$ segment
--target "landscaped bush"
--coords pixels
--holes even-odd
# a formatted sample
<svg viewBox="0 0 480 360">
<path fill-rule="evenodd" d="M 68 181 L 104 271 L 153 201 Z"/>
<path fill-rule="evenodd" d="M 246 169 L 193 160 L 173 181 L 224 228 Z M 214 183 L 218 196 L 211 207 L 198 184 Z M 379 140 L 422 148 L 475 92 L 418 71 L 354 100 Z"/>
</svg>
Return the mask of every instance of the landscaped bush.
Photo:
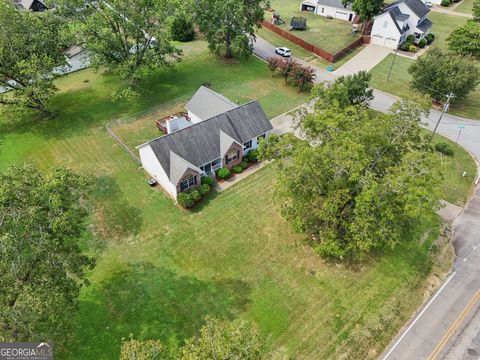
<svg viewBox="0 0 480 360">
<path fill-rule="evenodd" d="M 193 198 L 190 193 L 182 192 L 177 195 L 177 201 L 181 206 L 185 208 L 189 208 L 193 206 L 195 203 L 194 199 Z"/>
<path fill-rule="evenodd" d="M 426 46 L 427 42 L 427 40 L 423 38 L 423 39 L 420 40 L 418 44 L 419 49 L 420 48 L 424 48 Z"/>
<path fill-rule="evenodd" d="M 412 45 L 409 46 L 408 51 L 414 53 L 417 51 L 417 47 L 416 46 L 412 44 Z"/>
<path fill-rule="evenodd" d="M 448 143 L 444 142 L 440 142 L 435 145 L 435 149 L 441 153 L 448 156 L 452 156 L 454 153 L 453 148 Z"/>
<path fill-rule="evenodd" d="M 211 191 L 211 186 L 208 184 L 203 184 L 199 187 L 199 191 L 201 195 L 204 195 Z"/>
<path fill-rule="evenodd" d="M 246 156 L 250 161 L 254 162 L 258 161 L 258 157 L 259 155 L 258 150 L 254 149 L 253 149 L 249 151 Z"/>
<path fill-rule="evenodd" d="M 201 195 L 199 190 L 195 189 L 196 190 L 193 190 L 189 193 L 194 202 L 197 202 L 201 200 L 202 196 L 203 195 Z"/>
<path fill-rule="evenodd" d="M 239 165 L 240 166 L 244 169 L 246 169 L 248 167 L 248 163 L 246 161 L 242 161 Z"/>
<path fill-rule="evenodd" d="M 194 39 L 195 35 L 194 27 L 192 19 L 185 14 L 180 14 L 175 17 L 171 23 L 170 28 L 170 32 L 172 39 L 177 41 L 184 42 L 192 41 Z"/>
<path fill-rule="evenodd" d="M 426 36 L 427 43 L 428 45 L 432 43 L 435 38 L 435 35 L 431 33 Z"/>
<path fill-rule="evenodd" d="M 405 41 L 406 42 L 404 42 L 400 45 L 400 49 L 404 51 L 408 51 L 409 50 L 409 46 L 412 44 L 410 44 Z"/>
<path fill-rule="evenodd" d="M 230 171 L 231 170 L 226 167 L 222 167 L 224 168 L 219 169 L 217 173 L 217 176 L 222 179 L 227 179 L 231 175 Z"/>
<path fill-rule="evenodd" d="M 450 0 L 441 0 L 441 6 L 447 7 L 450 6 L 451 3 Z"/>
<path fill-rule="evenodd" d="M 405 42 L 409 44 L 413 44 L 415 40 L 415 36 L 411 34 L 412 35 L 408 35 Z"/>
<path fill-rule="evenodd" d="M 233 166 L 232 169 L 234 172 L 238 174 L 242 172 L 243 171 L 243 167 L 239 165 L 235 165 L 237 166 Z"/>
<path fill-rule="evenodd" d="M 211 185 L 209 186 L 213 185 L 214 179 L 208 176 L 205 176 L 201 178 L 201 182 L 202 186 L 204 184 Z"/>
</svg>

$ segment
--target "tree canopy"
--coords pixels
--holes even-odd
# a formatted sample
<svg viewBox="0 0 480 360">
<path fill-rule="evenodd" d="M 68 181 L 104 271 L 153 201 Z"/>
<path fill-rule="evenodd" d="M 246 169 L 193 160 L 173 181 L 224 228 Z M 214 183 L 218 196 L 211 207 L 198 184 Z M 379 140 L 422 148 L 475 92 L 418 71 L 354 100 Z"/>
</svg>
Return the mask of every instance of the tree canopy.
<svg viewBox="0 0 480 360">
<path fill-rule="evenodd" d="M 469 20 L 463 25 L 459 27 L 452 32 L 447 39 L 449 44 L 449 48 L 454 52 L 461 55 L 471 55 L 475 57 L 480 58 L 480 21 Z"/>
<path fill-rule="evenodd" d="M 81 287 L 87 284 L 85 271 L 94 265 L 93 260 L 80 252 L 79 242 L 86 230 L 85 223 L 87 212 L 80 202 L 85 196 L 89 180 L 65 168 L 58 168 L 45 175 L 31 165 L 10 167 L 0 178 L 0 341 L 54 341 L 57 354 L 62 351 L 70 333 L 71 322 Z"/>
<path fill-rule="evenodd" d="M 371 75 L 365 71 L 360 71 L 352 75 L 341 76 L 329 85 L 319 84 L 312 89 L 312 95 L 317 99 L 316 104 L 317 108 L 328 108 L 332 106 L 338 106 L 342 108 L 352 105 L 368 104 L 369 101 L 373 99 L 373 90 L 370 86 Z"/>
<path fill-rule="evenodd" d="M 421 116 L 428 108 L 428 101 L 421 106 L 412 100 L 402 100 L 394 105 L 389 114 L 372 116 L 363 105 L 342 107 L 335 105 L 327 108 L 317 107 L 313 111 L 298 118 L 298 125 L 305 138 L 301 140 L 290 134 L 281 138 L 272 135 L 259 145 L 262 159 L 274 159 L 279 173 L 275 190 L 275 197 L 285 218 L 292 223 L 296 230 L 307 234 L 312 238 L 315 250 L 322 256 L 344 259 L 354 259 L 364 256 L 373 250 L 396 245 L 404 238 L 405 231 L 437 207 L 439 198 L 439 177 L 436 160 L 421 132 L 419 123 Z"/>
<path fill-rule="evenodd" d="M 186 360 L 234 359 L 253 360 L 263 359 L 266 354 L 265 339 L 263 339 L 256 328 L 249 323 L 240 321 L 230 322 L 221 321 L 211 317 L 207 317 L 205 325 L 201 328 L 199 336 L 187 340 L 179 359 Z"/>
<path fill-rule="evenodd" d="M 122 0 L 96 1 L 72 0 L 58 0 L 58 7 L 63 15 L 75 22 L 73 29 L 79 43 L 85 43 L 91 56 L 93 67 L 105 67 L 118 73 L 124 78 L 129 80 L 132 86 L 138 85 L 145 71 L 171 65 L 172 61 L 179 60 L 181 52 L 170 42 L 170 31 L 167 17 L 174 15 L 178 8 L 176 0 L 144 0 L 134 1 Z"/>
<path fill-rule="evenodd" d="M 472 10 L 472 14 L 475 21 L 480 21 L 480 0 L 474 0 Z"/>
<path fill-rule="evenodd" d="M 209 45 L 210 50 L 216 54 L 224 54 L 226 58 L 237 57 L 244 57 L 250 55 L 253 49 L 252 42 L 255 38 L 255 30 L 259 28 L 261 22 L 264 18 L 264 10 L 268 3 L 268 0 L 198 0 L 196 10 L 196 19 Z"/>
<path fill-rule="evenodd" d="M 352 4 L 352 8 L 359 16 L 362 21 L 368 21 L 372 20 L 374 16 L 378 15 L 382 11 L 384 4 L 384 0 L 342 0 L 343 5 Z"/>
<path fill-rule="evenodd" d="M 457 56 L 453 54 L 445 54 L 438 48 L 434 48 L 418 58 L 410 67 L 408 71 L 412 76 L 411 88 L 422 93 L 430 95 L 434 99 L 440 102 L 444 101 L 446 94 L 453 93 L 454 97 L 452 101 L 457 102 L 462 100 L 472 91 L 476 88 L 480 81 L 480 71 L 475 61 L 467 57 Z"/>
<path fill-rule="evenodd" d="M 49 115 L 48 101 L 56 90 L 53 81 L 55 77 L 53 70 L 58 67 L 67 65 L 64 51 L 67 47 L 66 38 L 62 30 L 62 20 L 52 12 L 32 12 L 18 10 L 12 1 L 6 0 L 0 0 L 0 86 L 14 91 L 8 94 L 0 94 L 0 103 L 7 105 L 10 110 L 17 110 L 32 109 L 44 116 Z"/>
</svg>

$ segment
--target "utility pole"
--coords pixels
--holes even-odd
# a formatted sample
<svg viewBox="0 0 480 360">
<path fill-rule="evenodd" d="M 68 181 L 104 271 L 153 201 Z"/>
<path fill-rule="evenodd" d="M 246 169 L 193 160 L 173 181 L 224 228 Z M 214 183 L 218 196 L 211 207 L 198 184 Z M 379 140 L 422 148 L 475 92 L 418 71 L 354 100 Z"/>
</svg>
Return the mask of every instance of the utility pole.
<svg viewBox="0 0 480 360">
<path fill-rule="evenodd" d="M 449 93 L 447 96 L 447 100 L 444 105 L 440 116 L 435 126 L 429 141 L 429 145 L 430 144 L 437 130 L 442 118 L 443 118 L 444 113 L 448 110 L 450 103 L 451 99 L 455 96 L 454 95 L 453 93 Z"/>
<path fill-rule="evenodd" d="M 389 77 L 390 79 L 391 72 L 393 68 L 394 63 L 397 55 L 398 48 L 395 49 L 395 50 L 393 59 L 388 73 L 386 82 L 388 83 L 389 81 Z"/>
</svg>

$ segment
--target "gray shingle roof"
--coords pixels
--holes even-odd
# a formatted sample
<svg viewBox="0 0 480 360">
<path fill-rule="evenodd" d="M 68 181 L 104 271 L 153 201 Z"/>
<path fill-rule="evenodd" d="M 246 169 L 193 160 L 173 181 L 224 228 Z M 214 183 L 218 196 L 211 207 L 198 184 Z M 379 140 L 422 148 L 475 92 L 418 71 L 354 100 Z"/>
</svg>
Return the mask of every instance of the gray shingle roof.
<svg viewBox="0 0 480 360">
<path fill-rule="evenodd" d="M 405 3 L 412 11 L 414 13 L 420 18 L 424 17 L 431 10 L 420 0 L 397 0 L 385 7 L 384 12 L 389 11 L 396 7 L 401 3 Z"/>
<path fill-rule="evenodd" d="M 319 0 L 316 2 L 320 5 L 330 6 L 333 7 L 341 9 L 345 9 L 352 10 L 351 4 L 349 4 L 346 6 L 344 6 L 341 0 Z"/>
<path fill-rule="evenodd" d="M 429 29 L 430 29 L 433 24 L 429 19 L 424 19 L 422 22 L 417 25 L 417 28 L 422 31 L 425 32 Z"/>
<path fill-rule="evenodd" d="M 201 86 L 186 105 L 186 109 L 189 110 L 203 120 L 205 120 L 223 113 L 229 110 L 236 108 L 238 105 L 234 103 L 230 100 L 224 96 L 204 86 Z"/>
<path fill-rule="evenodd" d="M 220 132 L 224 133 L 236 141 L 241 144 L 272 129 L 272 126 L 266 115 L 260 105 L 256 100 L 250 102 L 181 130 L 151 141 L 149 144 L 160 163 L 172 182 L 176 183 L 177 176 L 181 169 L 186 169 L 186 163 L 198 167 L 203 165 L 211 161 L 221 157 L 221 140 Z M 171 158 L 171 151 L 186 161 L 177 166 L 175 158 Z"/>
<path fill-rule="evenodd" d="M 397 20 L 399 20 L 399 15 L 401 18 L 401 15 L 406 15 L 408 19 L 408 15 L 404 14 L 402 14 L 398 8 L 399 7 L 395 7 L 395 8 L 390 10 L 389 13 L 396 27 L 400 34 L 402 34 L 408 30 L 409 28 L 408 24 L 403 28 L 400 27 Z"/>
</svg>

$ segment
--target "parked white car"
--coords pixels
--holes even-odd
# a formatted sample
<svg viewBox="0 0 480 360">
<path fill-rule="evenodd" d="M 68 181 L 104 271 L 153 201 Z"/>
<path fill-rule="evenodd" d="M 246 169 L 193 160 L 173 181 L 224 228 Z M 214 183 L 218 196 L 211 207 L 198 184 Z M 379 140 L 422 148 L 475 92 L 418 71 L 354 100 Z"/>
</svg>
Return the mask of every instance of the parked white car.
<svg viewBox="0 0 480 360">
<path fill-rule="evenodd" d="M 278 47 L 276 48 L 275 49 L 275 53 L 283 57 L 290 57 L 291 55 L 291 50 L 285 47 Z"/>
<path fill-rule="evenodd" d="M 428 7 L 432 7 L 432 1 L 430 0 L 423 0 L 424 4 Z"/>
</svg>

